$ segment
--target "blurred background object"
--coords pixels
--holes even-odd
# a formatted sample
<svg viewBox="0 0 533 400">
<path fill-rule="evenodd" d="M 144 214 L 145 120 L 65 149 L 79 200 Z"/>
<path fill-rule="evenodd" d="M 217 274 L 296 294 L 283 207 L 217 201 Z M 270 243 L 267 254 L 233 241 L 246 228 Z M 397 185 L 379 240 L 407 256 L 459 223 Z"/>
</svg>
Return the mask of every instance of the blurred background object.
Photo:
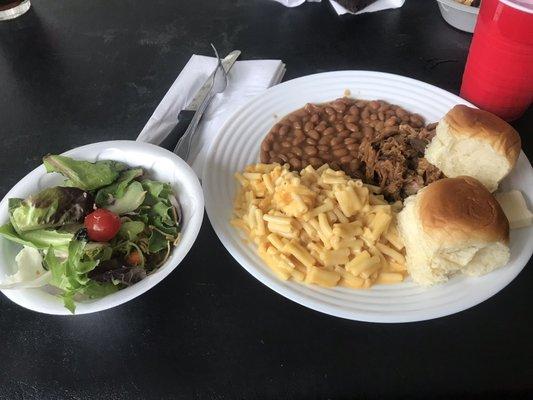
<svg viewBox="0 0 533 400">
<path fill-rule="evenodd" d="M 371 4 L 376 2 L 376 0 L 335 0 L 336 2 L 349 11 L 353 13 L 355 13 L 361 10 Z"/>
<path fill-rule="evenodd" d="M 473 33 L 478 15 L 479 11 L 479 7 L 477 6 L 469 0 L 437 0 L 441 14 L 445 21 L 452 26 L 460 30 Z"/>
<path fill-rule="evenodd" d="M 31 5 L 30 0 L 0 0 L 0 21 L 13 19 L 23 14 L 28 11 Z"/>
<path fill-rule="evenodd" d="M 480 0 L 454 0 L 457 2 L 468 6 L 479 7 L 480 3 Z"/>
<path fill-rule="evenodd" d="M 533 95 L 533 2 L 527 2 L 515 0 L 482 0 L 479 16 L 470 48 L 465 69 L 460 93 L 462 97 L 482 108 L 495 114 L 506 120 L 510 121 L 519 118 L 532 103 Z"/>
<path fill-rule="evenodd" d="M 334 10 L 338 15 L 351 14 L 359 14 L 397 8 L 403 6 L 405 0 L 328 0 Z M 288 7 L 296 7 L 306 2 L 306 0 L 274 0 Z M 321 2 L 321 0 L 307 0 L 307 2 Z"/>
</svg>

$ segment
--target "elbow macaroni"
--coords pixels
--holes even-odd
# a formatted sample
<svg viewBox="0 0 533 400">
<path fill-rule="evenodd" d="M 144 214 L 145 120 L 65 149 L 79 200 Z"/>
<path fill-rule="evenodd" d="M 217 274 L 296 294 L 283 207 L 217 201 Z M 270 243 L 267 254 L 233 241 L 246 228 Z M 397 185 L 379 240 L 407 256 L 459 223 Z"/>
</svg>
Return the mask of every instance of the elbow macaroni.
<svg viewBox="0 0 533 400">
<path fill-rule="evenodd" d="M 398 205 L 389 206 L 377 187 L 363 184 L 360 180 L 352 179 L 343 172 L 330 169 L 326 164 L 316 170 L 310 165 L 299 173 L 289 171 L 288 165 L 268 164 L 254 164 L 235 176 L 240 185 L 234 203 L 234 218 L 231 222 L 233 226 L 243 231 L 251 241 L 257 245 L 258 254 L 280 279 L 315 284 L 326 287 L 341 285 L 351 288 L 367 288 L 376 283 L 387 284 L 402 282 L 407 274 L 403 246 L 396 227 L 396 214 L 399 210 Z"/>
</svg>

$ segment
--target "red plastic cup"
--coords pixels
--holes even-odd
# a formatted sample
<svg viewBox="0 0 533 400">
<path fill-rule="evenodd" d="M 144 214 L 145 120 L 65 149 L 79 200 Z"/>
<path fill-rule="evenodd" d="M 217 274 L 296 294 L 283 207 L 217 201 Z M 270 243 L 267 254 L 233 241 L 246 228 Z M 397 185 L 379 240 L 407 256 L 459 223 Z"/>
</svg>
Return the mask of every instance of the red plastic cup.
<svg viewBox="0 0 533 400">
<path fill-rule="evenodd" d="M 533 99 L 533 0 L 482 0 L 479 14 L 465 69 L 460 93 L 462 97 L 470 101 L 479 107 L 495 114 L 508 121 L 513 120 L 521 116 L 531 104 Z"/>
</svg>

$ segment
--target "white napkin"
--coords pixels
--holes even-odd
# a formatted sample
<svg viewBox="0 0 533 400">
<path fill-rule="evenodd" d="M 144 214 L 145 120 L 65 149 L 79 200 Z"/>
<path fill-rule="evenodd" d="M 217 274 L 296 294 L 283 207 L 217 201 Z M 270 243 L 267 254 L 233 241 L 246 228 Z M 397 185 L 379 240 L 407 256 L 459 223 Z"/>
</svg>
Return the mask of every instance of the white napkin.
<svg viewBox="0 0 533 400">
<path fill-rule="evenodd" d="M 203 116 L 194 139 L 188 161 L 198 175 L 202 176 L 205 154 L 208 148 L 224 123 L 238 107 L 268 88 L 280 82 L 285 72 L 285 65 L 279 60 L 252 60 L 248 61 L 237 61 L 228 74 L 228 85 L 225 91 L 215 96 Z M 215 58 L 197 55 L 193 55 L 168 91 L 139 135 L 137 140 L 151 143 L 158 144 L 167 136 L 177 123 L 177 117 L 180 111 L 190 102 L 207 78 L 216 68 L 217 63 Z"/>
<path fill-rule="evenodd" d="M 369 5 L 355 13 L 356 14 L 362 14 L 362 13 L 379 11 L 392 8 L 396 8 L 400 7 L 404 4 L 405 0 L 379 0 Z M 348 13 L 354 14 L 333 0 L 329 0 L 334 9 L 338 15 L 342 15 Z M 288 7 L 295 7 L 303 4 L 306 0 L 274 0 Z M 306 1 L 313 2 L 319 2 L 322 0 L 308 0 Z"/>
<path fill-rule="evenodd" d="M 387 9 L 396 8 L 403 6 L 405 0 L 379 0 L 371 4 L 355 13 L 356 15 L 364 13 L 371 12 L 379 11 Z M 329 1 L 339 16 L 347 13 L 354 14 L 336 2 L 332 0 Z"/>
</svg>

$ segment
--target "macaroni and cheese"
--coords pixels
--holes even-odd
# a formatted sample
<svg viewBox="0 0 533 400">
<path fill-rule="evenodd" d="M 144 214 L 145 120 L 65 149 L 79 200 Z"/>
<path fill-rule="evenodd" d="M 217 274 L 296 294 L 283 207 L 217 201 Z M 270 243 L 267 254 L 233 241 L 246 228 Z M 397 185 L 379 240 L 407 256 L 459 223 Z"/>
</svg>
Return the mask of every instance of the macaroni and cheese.
<svg viewBox="0 0 533 400">
<path fill-rule="evenodd" d="M 380 187 L 363 184 L 361 180 L 351 178 L 342 171 L 334 171 L 325 164 L 318 169 L 308 166 L 299 173 L 290 171 L 288 165 L 270 164 L 254 164 L 235 176 L 240 185 L 234 204 L 234 217 L 232 225 L 242 230 L 257 247 L 259 255 L 278 277 L 328 287 L 340 285 L 352 288 L 367 288 L 374 284 L 400 283 L 407 275 L 405 264 L 404 247 L 396 226 L 396 214 L 401 208 L 401 202 L 389 204 L 380 193 Z"/>
</svg>

